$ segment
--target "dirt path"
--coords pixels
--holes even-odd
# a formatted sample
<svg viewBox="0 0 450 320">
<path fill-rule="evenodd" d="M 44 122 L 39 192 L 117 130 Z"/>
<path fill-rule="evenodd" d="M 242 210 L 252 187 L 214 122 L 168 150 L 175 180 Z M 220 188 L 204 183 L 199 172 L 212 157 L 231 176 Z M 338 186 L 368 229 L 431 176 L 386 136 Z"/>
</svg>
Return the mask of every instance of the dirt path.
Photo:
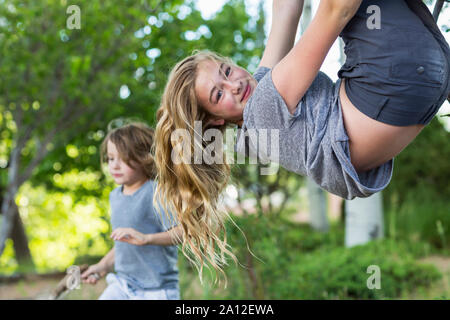
<svg viewBox="0 0 450 320">
<path fill-rule="evenodd" d="M 446 273 L 450 272 L 450 257 L 445 256 L 441 256 L 433 255 L 435 256 L 430 256 L 426 258 L 419 260 L 420 262 L 429 263 L 430 263 L 436 266 L 442 273 Z"/>
<path fill-rule="evenodd" d="M 56 287 L 60 280 L 56 279 L 45 279 L 41 280 L 26 281 L 22 280 L 15 283 L 7 284 L 0 284 L 0 300 L 27 299 L 46 299 L 47 295 Z M 106 287 L 106 283 L 103 278 L 94 286 L 86 284 L 81 284 L 80 289 L 75 289 L 70 292 L 64 293 L 62 297 L 63 299 L 84 300 L 96 300 Z"/>
<path fill-rule="evenodd" d="M 419 260 L 417 261 L 421 263 L 431 264 L 435 266 L 442 273 L 442 277 L 440 281 L 437 281 L 427 289 L 418 289 L 411 293 L 401 298 L 404 299 L 443 299 L 447 300 L 450 299 L 450 256 L 443 256 L 433 255 Z"/>
</svg>

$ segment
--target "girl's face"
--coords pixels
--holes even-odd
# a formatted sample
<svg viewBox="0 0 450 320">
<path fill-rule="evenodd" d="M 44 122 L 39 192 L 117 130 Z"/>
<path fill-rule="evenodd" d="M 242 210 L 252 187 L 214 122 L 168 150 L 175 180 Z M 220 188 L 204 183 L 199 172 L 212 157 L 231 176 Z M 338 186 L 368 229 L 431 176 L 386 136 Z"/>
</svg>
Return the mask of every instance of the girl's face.
<svg viewBox="0 0 450 320">
<path fill-rule="evenodd" d="M 198 66 L 198 72 L 195 84 L 195 91 L 200 104 L 215 118 L 210 122 L 215 125 L 221 125 L 227 122 L 239 123 L 243 117 L 243 111 L 246 103 L 252 94 L 257 84 L 253 76 L 244 69 L 224 62 L 220 62 L 209 60 L 204 60 Z"/>
<path fill-rule="evenodd" d="M 123 185 L 131 186 L 145 179 L 145 175 L 140 171 L 142 170 L 134 169 L 129 166 L 122 160 L 114 143 L 108 140 L 107 145 L 107 157 L 108 169 L 116 184 Z"/>
</svg>

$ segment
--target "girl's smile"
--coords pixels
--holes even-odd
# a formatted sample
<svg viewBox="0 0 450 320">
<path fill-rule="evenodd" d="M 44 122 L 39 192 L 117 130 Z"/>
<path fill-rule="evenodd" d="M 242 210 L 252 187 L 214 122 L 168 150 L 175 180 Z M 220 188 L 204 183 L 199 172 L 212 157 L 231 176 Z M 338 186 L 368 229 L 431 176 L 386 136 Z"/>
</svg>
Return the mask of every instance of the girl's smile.
<svg viewBox="0 0 450 320">
<path fill-rule="evenodd" d="M 199 64 L 197 77 L 195 83 L 195 89 L 200 105 L 215 117 L 215 124 L 222 124 L 225 122 L 232 122 L 237 123 L 242 121 L 244 107 L 251 95 L 257 83 L 253 76 L 244 69 L 224 62 L 222 63 L 210 60 L 205 60 Z"/>
</svg>

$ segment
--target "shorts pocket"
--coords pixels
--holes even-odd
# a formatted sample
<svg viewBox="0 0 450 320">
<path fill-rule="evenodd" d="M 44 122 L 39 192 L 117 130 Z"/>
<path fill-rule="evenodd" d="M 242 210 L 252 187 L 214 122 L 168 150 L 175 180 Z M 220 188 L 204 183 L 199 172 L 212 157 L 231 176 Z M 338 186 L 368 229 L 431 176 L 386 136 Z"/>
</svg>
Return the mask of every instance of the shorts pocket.
<svg viewBox="0 0 450 320">
<path fill-rule="evenodd" d="M 404 58 L 402 59 L 393 59 L 390 69 L 390 78 L 400 81 L 400 83 L 409 84 L 417 84 L 421 86 L 440 87 L 442 86 L 444 79 L 444 64 L 439 62 L 439 60 L 433 61 L 427 60 L 429 61 L 409 60 Z"/>
<path fill-rule="evenodd" d="M 389 54 L 391 57 L 390 70 L 389 74 L 391 79 L 396 81 L 401 84 L 416 84 L 421 86 L 438 87 L 442 86 L 444 80 L 445 60 L 440 46 L 430 33 L 413 29 L 406 29 L 398 28 L 389 32 Z"/>
</svg>

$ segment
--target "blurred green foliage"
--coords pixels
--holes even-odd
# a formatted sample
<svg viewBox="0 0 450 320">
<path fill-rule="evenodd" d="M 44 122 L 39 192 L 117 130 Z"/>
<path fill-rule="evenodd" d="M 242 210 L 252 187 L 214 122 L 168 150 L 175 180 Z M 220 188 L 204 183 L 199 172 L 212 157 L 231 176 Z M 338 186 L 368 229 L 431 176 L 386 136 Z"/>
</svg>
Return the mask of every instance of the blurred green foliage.
<svg viewBox="0 0 450 320">
<path fill-rule="evenodd" d="M 75 1 L 81 8 L 82 30 L 66 30 L 65 25 L 67 1 L 46 0 L 27 3 L 17 0 L 3 0 L 0 15 L 12 23 L 6 24 L 0 19 L 0 93 L 0 187 L 6 185 L 8 168 L 3 169 L 17 138 L 17 127 L 13 114 L 17 107 L 26 110 L 25 122 L 31 125 L 40 114 L 46 118 L 41 128 L 34 131 L 22 154 L 25 164 L 30 162 L 39 151 L 36 143 L 60 117 L 59 110 L 74 98 L 91 112 L 73 123 L 75 129 L 71 132 L 61 131 L 49 147 L 49 152 L 33 173 L 31 179 L 22 186 L 16 199 L 28 236 L 31 251 L 38 273 L 56 269 L 63 270 L 73 264 L 94 263 L 111 248 L 108 196 L 114 185 L 102 172 L 99 162 L 99 146 L 110 121 L 119 117 L 135 117 L 154 125 L 155 114 L 168 72 L 175 62 L 197 49 L 210 49 L 232 57 L 240 65 L 254 71 L 261 57 L 264 41 L 264 19 L 261 6 L 257 15 L 249 16 L 242 0 L 230 0 L 212 20 L 204 20 L 191 1 L 163 1 L 158 11 L 138 10 L 143 1 Z M 395 298 L 412 289 L 426 285 L 441 278 L 435 268 L 417 264 L 416 259 L 434 253 L 448 256 L 450 245 L 450 167 L 448 163 L 450 153 L 449 134 L 435 118 L 413 142 L 396 158 L 394 174 L 391 184 L 383 193 L 385 204 L 386 239 L 350 249 L 344 248 L 344 226 L 336 223 L 327 234 L 312 231 L 309 227 L 289 222 L 290 215 L 303 205 L 294 191 L 302 185 L 301 177 L 288 175 L 281 169 L 278 182 L 269 176 L 262 179 L 252 168 L 236 166 L 233 170 L 236 184 L 246 190 L 246 195 L 265 201 L 267 195 L 277 192 L 277 186 L 284 186 L 289 201 L 285 207 L 234 218 L 237 224 L 245 233 L 254 256 L 248 250 L 244 235 L 232 225 L 228 226 L 230 242 L 240 262 L 247 267 L 229 265 L 226 269 L 229 283 L 226 290 L 210 285 L 195 288 L 197 273 L 181 254 L 179 261 L 183 298 L 263 299 L 350 299 L 361 298 L 374 299 Z M 0 275 L 23 271 L 15 260 L 12 242 L 8 241 L 0 262 Z M 382 290 L 369 290 L 366 286 L 368 265 L 379 265 L 382 271 Z M 122 99 L 118 93 L 125 84 L 131 95 Z M 96 110 L 108 110 L 99 117 Z"/>
<path fill-rule="evenodd" d="M 176 61 L 192 53 L 194 49 L 211 49 L 230 56 L 241 66 L 254 70 L 261 57 L 264 38 L 262 8 L 256 16 L 248 15 L 243 1 L 232 0 L 211 20 L 204 20 L 192 1 L 148 1 L 134 0 L 105 2 L 101 0 L 67 2 L 50 0 L 26 4 L 20 0 L 5 0 L 0 7 L 1 22 L 0 27 L 1 76 L 0 87 L 0 192 L 7 182 L 9 157 L 19 136 L 17 121 L 21 120 L 21 129 L 31 128 L 31 136 L 21 154 L 21 169 L 40 153 L 37 142 L 65 115 L 61 114 L 65 107 L 77 102 L 78 108 L 73 109 L 73 116 L 81 109 L 85 111 L 81 117 L 75 118 L 55 136 L 47 147 L 47 155 L 34 171 L 28 182 L 21 187 L 16 199 L 28 234 L 31 252 L 38 271 L 68 268 L 78 256 L 94 256 L 104 254 L 111 245 L 109 241 L 108 195 L 113 186 L 100 169 L 99 147 L 110 121 L 119 117 L 136 118 L 153 125 L 161 94 L 169 71 Z M 12 243 L 8 241 L 6 250 L 0 258 L 0 274 L 21 270 L 14 261 Z M 67 9 L 68 5 L 79 5 L 81 12 L 81 29 L 66 29 Z M 130 96 L 120 96 L 120 89 L 126 84 Z M 13 117 L 21 114 L 18 110 L 23 111 L 23 119 Z"/>
<path fill-rule="evenodd" d="M 67 173 L 54 175 L 55 183 L 65 187 L 65 191 L 51 191 L 42 186 L 34 187 L 29 183 L 23 185 L 16 199 L 29 239 L 29 245 L 37 271 L 42 273 L 54 270 L 64 270 L 75 263 L 77 257 L 82 255 L 95 256 L 103 255 L 113 246 L 109 236 L 111 232 L 109 220 L 109 193 L 115 185 L 110 179 L 102 191 L 102 196 L 90 195 L 81 195 L 77 193 L 77 189 L 88 189 L 98 184 L 99 172 L 79 172 L 75 169 Z M 11 241 L 9 241 L 5 252 L 0 259 L 1 274 L 22 271 L 13 258 L 14 254 Z"/>
<path fill-rule="evenodd" d="M 62 128 L 52 139 L 46 149 L 47 155 L 34 172 L 30 180 L 34 184 L 45 184 L 48 189 L 55 188 L 53 175 L 76 168 L 81 171 L 86 169 L 99 170 L 99 146 L 110 121 L 119 117 L 131 117 L 144 120 L 153 126 L 155 122 L 155 114 L 169 71 L 178 60 L 192 53 L 194 49 L 210 49 L 232 57 L 238 64 L 254 72 L 262 52 L 264 38 L 262 8 L 256 16 L 248 16 L 243 0 L 231 0 L 213 20 L 204 20 L 192 1 L 173 0 L 167 1 L 149 0 L 106 1 L 100 0 L 66 2 L 50 0 L 27 3 L 20 0 L 4 0 L 0 9 L 0 48 L 2 72 L 0 76 L 0 163 L 1 169 L 8 160 L 19 134 L 16 123 L 20 117 L 13 118 L 15 113 L 24 115 L 20 120 L 22 131 L 31 128 L 31 136 L 21 154 L 21 166 L 25 168 L 41 151 L 38 142 L 64 119 Z M 66 29 L 67 9 L 68 5 L 79 5 L 81 12 L 81 29 Z M 7 183 L 7 170 L 0 170 L 0 186 Z M 120 96 L 120 88 L 127 88 L 129 96 Z M 154 12 L 148 8 L 158 8 Z"/>
<path fill-rule="evenodd" d="M 184 261 L 180 260 L 180 273 L 182 277 L 182 290 L 184 299 L 354 299 L 392 299 L 419 288 L 426 288 L 443 277 L 434 265 L 418 263 L 416 258 L 429 254 L 430 248 L 428 244 L 422 242 L 398 241 L 388 239 L 350 248 L 344 248 L 344 225 L 334 223 L 329 233 L 319 233 L 306 226 L 272 217 L 251 215 L 247 217 L 234 217 L 237 224 L 245 231 L 248 241 L 255 256 L 249 253 L 244 239 L 237 229 L 230 226 L 231 245 L 243 266 L 229 265 L 226 270 L 228 277 L 228 287 L 218 289 L 209 283 L 200 289 L 192 287 L 197 273 Z M 371 265 L 379 266 L 381 273 L 381 289 L 368 289 L 367 280 L 372 274 L 366 270 Z M 256 283 L 251 280 L 254 275 Z"/>
<path fill-rule="evenodd" d="M 442 123 L 436 117 L 406 149 L 395 158 L 394 165 L 394 171 L 391 184 L 383 191 L 385 210 L 385 221 L 387 234 L 394 239 L 401 238 L 419 239 L 427 242 L 436 248 L 443 249 L 448 255 L 450 246 L 450 167 L 449 163 L 450 155 L 450 132 L 446 131 Z"/>
</svg>

